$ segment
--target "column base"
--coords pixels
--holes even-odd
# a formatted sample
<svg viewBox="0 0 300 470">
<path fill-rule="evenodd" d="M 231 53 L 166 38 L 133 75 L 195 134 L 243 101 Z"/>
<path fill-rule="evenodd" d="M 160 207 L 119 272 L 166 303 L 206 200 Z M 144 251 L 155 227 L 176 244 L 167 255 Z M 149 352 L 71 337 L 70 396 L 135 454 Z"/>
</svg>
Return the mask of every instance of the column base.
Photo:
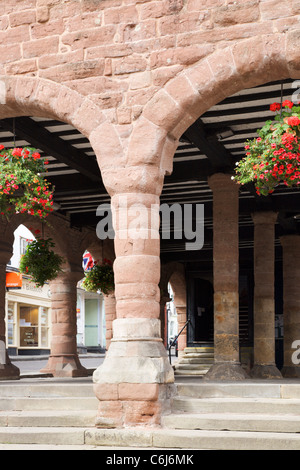
<svg viewBox="0 0 300 470">
<path fill-rule="evenodd" d="M 212 381 L 217 380 L 232 381 L 245 380 L 249 377 L 246 372 L 242 367 L 240 363 L 228 363 L 215 363 L 210 369 L 204 377 L 204 380 Z"/>
<path fill-rule="evenodd" d="M 170 364 L 166 350 L 160 337 L 159 320 L 152 319 L 122 319 L 114 321 L 114 337 L 104 361 L 93 374 L 94 391 L 99 401 L 98 416 L 96 426 L 104 428 L 117 428 L 127 426 L 160 426 L 162 414 L 171 413 L 171 396 L 175 393 L 174 376 L 174 370 Z M 143 338 L 141 333 L 149 334 Z"/>
<path fill-rule="evenodd" d="M 119 384 L 94 384 L 94 391 L 99 401 L 98 413 L 95 424 L 97 428 L 118 428 L 136 426 L 151 427 L 156 426 L 160 426 L 162 415 L 171 413 L 170 399 L 175 393 L 175 384 L 161 384 L 145 383 L 141 384 L 133 383 L 121 383 Z"/>
<path fill-rule="evenodd" d="M 20 378 L 20 372 L 19 368 L 12 364 L 10 361 L 9 357 L 7 355 L 6 360 L 6 364 L 0 364 L 0 381 L 5 380 L 19 380 Z"/>
<path fill-rule="evenodd" d="M 251 370 L 249 375 L 253 378 L 262 379 L 282 379 L 282 375 L 278 368 L 277 368 L 275 364 L 263 365 L 265 364 L 255 364 Z"/>
<path fill-rule="evenodd" d="M 86 377 L 89 375 L 88 370 L 81 365 L 79 359 L 77 355 L 67 355 L 53 356 L 51 354 L 48 360 L 48 364 L 40 372 L 42 373 L 51 374 L 55 377 Z"/>
<path fill-rule="evenodd" d="M 281 373 L 283 377 L 288 378 L 300 378 L 300 367 L 298 366 L 283 366 L 282 370 L 281 368 Z"/>
</svg>

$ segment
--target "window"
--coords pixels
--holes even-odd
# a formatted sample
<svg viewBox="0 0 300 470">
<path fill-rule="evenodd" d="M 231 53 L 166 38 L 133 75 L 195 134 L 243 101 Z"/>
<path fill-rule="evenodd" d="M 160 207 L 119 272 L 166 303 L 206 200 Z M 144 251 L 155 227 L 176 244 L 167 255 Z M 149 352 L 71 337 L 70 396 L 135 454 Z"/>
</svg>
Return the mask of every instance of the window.
<svg viewBox="0 0 300 470">
<path fill-rule="evenodd" d="M 27 247 L 31 242 L 32 241 L 23 237 L 20 237 L 20 254 L 23 255 L 25 254 Z"/>
<path fill-rule="evenodd" d="M 24 305 L 20 305 L 19 312 L 19 346 L 25 348 L 36 348 L 34 347 L 49 348 L 49 309 L 45 307 L 31 306 Z"/>
<path fill-rule="evenodd" d="M 20 347 L 39 347 L 38 334 L 38 323 L 39 311 L 38 307 L 22 306 L 20 308 L 20 324 L 19 322 L 20 330 Z"/>
<path fill-rule="evenodd" d="M 15 310 L 16 312 L 15 306 L 17 305 L 13 302 L 8 302 L 7 321 L 7 342 L 8 346 L 15 345 L 16 343 L 16 317 Z"/>
</svg>

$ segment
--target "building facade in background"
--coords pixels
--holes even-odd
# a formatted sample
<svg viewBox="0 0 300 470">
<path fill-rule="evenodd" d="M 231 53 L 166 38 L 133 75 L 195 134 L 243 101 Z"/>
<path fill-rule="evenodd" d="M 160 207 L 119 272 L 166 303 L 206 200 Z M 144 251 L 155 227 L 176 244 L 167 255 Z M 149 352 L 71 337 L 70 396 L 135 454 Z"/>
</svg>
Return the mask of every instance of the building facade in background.
<svg viewBox="0 0 300 470">
<path fill-rule="evenodd" d="M 32 234 L 25 226 L 20 225 L 15 232 L 15 239 L 13 249 L 13 255 L 7 267 L 6 280 L 6 306 L 7 342 L 9 354 L 13 356 L 18 355 L 37 355 L 50 353 L 51 335 L 51 292 L 48 284 L 38 288 L 31 280 L 29 276 L 25 276 L 19 273 L 19 264 L 20 258 L 25 252 L 28 245 L 33 238 Z M 104 303 L 102 294 L 89 293 L 82 289 L 79 281 L 77 292 L 77 342 L 80 352 L 93 351 L 101 351 L 105 349 L 105 318 Z"/>
</svg>

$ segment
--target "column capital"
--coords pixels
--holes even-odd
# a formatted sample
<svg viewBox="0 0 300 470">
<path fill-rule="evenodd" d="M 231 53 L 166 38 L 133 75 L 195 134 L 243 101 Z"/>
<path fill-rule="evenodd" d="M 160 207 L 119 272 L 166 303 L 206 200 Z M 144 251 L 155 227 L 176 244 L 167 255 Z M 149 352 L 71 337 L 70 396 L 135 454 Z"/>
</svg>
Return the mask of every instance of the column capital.
<svg viewBox="0 0 300 470">
<path fill-rule="evenodd" d="M 160 196 L 163 187 L 165 171 L 155 166 L 140 165 L 138 166 L 132 166 L 121 168 L 117 167 L 103 170 L 102 175 L 103 181 L 107 191 L 111 197 L 119 194 L 151 194 Z"/>
<path fill-rule="evenodd" d="M 295 248 L 296 246 L 298 247 L 300 243 L 300 234 L 285 234 L 287 235 L 282 235 L 280 238 L 281 245 L 284 247 L 288 247 Z"/>
<path fill-rule="evenodd" d="M 233 179 L 233 175 L 228 173 L 214 173 L 214 174 L 208 177 L 208 183 L 213 192 L 222 191 L 234 191 L 238 192 L 240 187 L 240 185 L 234 180 Z"/>
<path fill-rule="evenodd" d="M 261 224 L 262 225 L 266 224 L 270 225 L 275 224 L 277 220 L 278 214 L 277 212 L 269 211 L 258 211 L 251 214 L 253 221 L 255 225 Z"/>
</svg>

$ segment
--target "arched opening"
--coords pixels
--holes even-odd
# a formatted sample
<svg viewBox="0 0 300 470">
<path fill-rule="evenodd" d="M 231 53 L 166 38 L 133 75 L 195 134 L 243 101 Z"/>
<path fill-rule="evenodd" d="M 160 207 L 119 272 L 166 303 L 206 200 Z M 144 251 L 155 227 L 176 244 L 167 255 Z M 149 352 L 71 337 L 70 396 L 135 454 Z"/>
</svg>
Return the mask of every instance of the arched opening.
<svg viewBox="0 0 300 470">
<path fill-rule="evenodd" d="M 96 209 L 101 202 L 109 199 L 103 184 L 96 156 L 88 137 L 101 123 L 105 122 L 100 110 L 86 98 L 64 86 L 46 80 L 29 77 L 2 77 L 1 100 L 0 111 L 1 115 L 0 132 L 1 145 L 6 148 L 30 146 L 35 148 L 40 152 L 41 158 L 48 161 L 47 172 L 43 175 L 55 189 L 54 204 L 55 213 L 48 218 L 48 224 L 42 224 L 40 220 L 35 220 L 28 214 L 16 215 L 8 224 L 8 231 L 12 232 L 22 223 L 54 239 L 57 251 L 66 259 L 64 270 L 71 275 L 75 274 L 83 277 L 81 245 L 82 241 L 89 233 L 93 233 L 97 220 Z M 50 346 L 46 339 L 49 335 L 40 325 L 33 332 L 30 340 L 27 332 L 27 343 L 41 351 L 46 351 Z M 12 318 L 13 322 L 23 322 L 28 329 L 29 322 L 22 315 L 25 305 L 22 311 L 14 306 Z M 15 336 L 10 341 L 25 351 L 24 338 L 20 341 L 22 331 L 18 325 Z M 50 331 L 49 311 L 46 319 L 42 317 L 40 305 L 37 316 L 40 321 L 46 322 Z M 86 119 L 85 115 L 92 112 L 93 116 Z M 61 334 L 56 331 L 57 342 Z M 76 304 L 74 314 L 76 324 Z M 72 326 L 72 336 L 76 335 Z"/>
<path fill-rule="evenodd" d="M 234 93 L 217 102 L 211 85 L 210 93 L 205 94 L 205 88 L 201 95 L 208 97 L 202 105 L 210 103 L 210 107 L 187 127 L 187 121 L 181 120 L 177 127 L 169 128 L 170 134 L 184 130 L 180 137 L 172 162 L 173 170 L 171 174 L 166 176 L 160 202 L 171 205 L 175 203 L 181 207 L 183 215 L 186 205 L 204 205 L 205 216 L 203 229 L 204 243 L 202 249 L 186 250 L 186 244 L 189 240 L 183 232 L 181 239 L 174 237 L 168 240 L 162 240 L 161 249 L 161 263 L 179 262 L 184 264 L 186 271 L 188 315 L 192 315 L 192 323 L 188 328 L 188 346 L 198 348 L 216 345 L 216 339 L 211 328 L 216 324 L 216 297 L 211 290 L 214 285 L 214 294 L 221 284 L 214 284 L 214 270 L 216 273 L 214 234 L 223 227 L 216 228 L 215 213 L 225 228 L 229 205 L 222 204 L 222 199 L 218 210 L 214 204 L 214 191 L 210 184 L 212 175 L 228 175 L 229 180 L 234 173 L 235 165 L 245 154 L 244 146 L 247 140 L 257 137 L 256 131 L 269 119 L 273 120 L 274 114 L 270 109 L 270 103 L 286 100 L 299 101 L 299 83 L 286 75 L 284 66 L 278 73 L 276 67 L 273 74 L 254 74 L 246 79 L 256 86 L 244 88 L 234 78 L 236 72 L 230 71 L 232 80 L 216 82 L 214 91 L 219 90 L 221 94 L 234 89 Z M 284 306 L 282 284 L 284 285 L 282 268 L 283 256 L 281 238 L 284 234 L 298 234 L 299 190 L 287 188 L 283 185 L 279 185 L 271 196 L 265 197 L 257 196 L 251 187 L 241 187 L 239 191 L 237 211 L 235 216 L 238 224 L 238 251 L 233 250 L 234 246 L 229 238 L 219 253 L 220 261 L 227 250 L 231 251 L 223 268 L 217 267 L 217 273 L 222 272 L 229 276 L 238 261 L 238 286 L 236 294 L 238 308 L 237 327 L 234 335 L 238 337 L 239 361 L 247 373 L 251 372 L 258 346 L 256 339 L 258 335 L 255 317 L 255 303 L 259 294 L 255 291 L 257 271 L 254 254 L 258 249 L 258 240 L 255 230 L 254 212 L 263 212 L 267 217 L 267 212 L 279 214 L 274 227 L 274 243 L 270 237 L 269 246 L 274 247 L 274 274 L 275 284 L 273 312 L 272 346 L 276 368 L 281 369 L 283 362 L 284 337 L 283 328 Z M 203 316 L 194 307 L 200 294 L 200 303 L 204 301 L 210 290 L 211 291 L 210 308 L 215 311 L 215 321 L 211 315 L 210 326 L 195 328 Z M 195 86 L 195 79 L 201 80 L 200 68 L 198 76 L 195 68 L 185 72 L 177 83 L 177 89 L 183 80 L 190 89 Z M 188 93 L 178 93 L 176 99 L 178 105 L 187 110 Z M 174 91 L 171 99 L 175 100 L 175 80 L 166 87 L 166 92 Z M 196 108 L 190 100 L 189 113 L 193 114 Z M 289 326 L 286 327 L 286 341 L 290 342 Z M 197 214 L 193 211 L 193 222 L 195 231 Z M 222 241 L 222 233 L 218 243 L 220 248 Z M 285 355 L 293 356 L 290 349 Z M 272 77 L 273 81 L 267 81 L 265 77 Z M 224 292 L 225 298 L 229 298 L 229 293 Z M 205 291 L 201 296 L 201 285 Z M 228 304 L 227 312 L 232 308 Z M 202 284 L 195 287 L 198 281 Z M 221 179 L 217 186 L 221 187 Z M 210 283 L 205 287 L 203 283 Z"/>
<path fill-rule="evenodd" d="M 28 246 L 35 238 L 36 234 L 21 224 L 14 232 L 13 255 L 7 266 L 6 273 L 6 318 L 7 330 L 6 334 L 7 340 L 8 352 L 10 356 L 35 355 L 49 356 L 50 352 L 51 318 L 51 294 L 48 282 L 42 287 L 37 287 L 31 280 L 30 276 L 20 274 L 19 269 L 21 256 L 24 255 Z"/>
</svg>

